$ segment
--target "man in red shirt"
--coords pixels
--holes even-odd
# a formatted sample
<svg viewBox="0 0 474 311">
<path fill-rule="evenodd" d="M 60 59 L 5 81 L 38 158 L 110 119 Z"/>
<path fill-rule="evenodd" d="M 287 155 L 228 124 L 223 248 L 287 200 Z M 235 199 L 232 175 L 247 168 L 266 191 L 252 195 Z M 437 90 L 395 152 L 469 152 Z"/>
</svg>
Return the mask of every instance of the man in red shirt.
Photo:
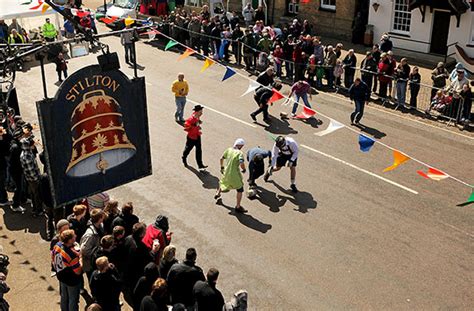
<svg viewBox="0 0 474 311">
<path fill-rule="evenodd" d="M 187 138 L 185 147 L 182 158 L 183 163 L 185 167 L 188 167 L 187 157 L 193 148 L 196 147 L 196 160 L 199 169 L 204 169 L 208 167 L 202 163 L 202 158 L 201 139 L 201 135 L 202 135 L 200 126 L 202 122 L 200 118 L 203 112 L 203 107 L 200 105 L 195 105 L 193 109 L 193 114 L 186 120 L 184 125 L 184 129 L 187 133 Z"/>
</svg>

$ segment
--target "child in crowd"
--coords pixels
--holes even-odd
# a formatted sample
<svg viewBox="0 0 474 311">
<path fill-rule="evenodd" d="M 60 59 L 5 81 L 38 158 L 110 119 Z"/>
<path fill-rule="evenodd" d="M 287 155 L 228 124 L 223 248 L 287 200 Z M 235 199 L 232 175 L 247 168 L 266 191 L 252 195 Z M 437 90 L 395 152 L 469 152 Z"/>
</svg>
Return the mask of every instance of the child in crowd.
<svg viewBox="0 0 474 311">
<path fill-rule="evenodd" d="M 338 59 L 334 68 L 334 73 L 335 83 L 338 88 L 341 84 L 341 77 L 344 71 L 343 66 L 341 60 Z"/>
<path fill-rule="evenodd" d="M 67 71 L 67 62 L 64 58 L 64 55 L 61 53 L 59 53 L 57 57 L 55 62 L 56 64 L 56 70 L 58 74 L 58 82 L 62 82 L 62 75 L 63 73 L 65 80 L 68 76 Z"/>
<path fill-rule="evenodd" d="M 431 109 L 433 109 L 438 112 L 443 113 L 445 112 L 446 108 L 450 105 L 452 101 L 452 97 L 451 96 L 447 96 L 444 91 L 440 90 L 438 90 L 430 105 L 430 107 L 425 111 L 426 115 L 430 113 Z"/>
</svg>

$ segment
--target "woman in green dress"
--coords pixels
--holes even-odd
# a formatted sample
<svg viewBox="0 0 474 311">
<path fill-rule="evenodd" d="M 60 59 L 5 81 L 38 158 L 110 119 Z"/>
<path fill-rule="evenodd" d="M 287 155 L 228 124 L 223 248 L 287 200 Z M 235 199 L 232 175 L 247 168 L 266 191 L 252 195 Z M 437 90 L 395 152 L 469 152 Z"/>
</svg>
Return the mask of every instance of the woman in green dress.
<svg viewBox="0 0 474 311">
<path fill-rule="evenodd" d="M 243 193 L 243 186 L 244 186 L 242 174 L 246 172 L 246 169 L 244 161 L 244 154 L 241 150 L 245 144 L 244 139 L 238 138 L 235 142 L 233 146 L 225 150 L 220 160 L 221 172 L 222 176 L 219 182 L 219 187 L 214 198 L 217 200 L 221 198 L 221 192 L 227 192 L 233 189 L 237 190 L 236 203 L 235 211 L 243 213 L 248 212 L 240 205 Z"/>
</svg>

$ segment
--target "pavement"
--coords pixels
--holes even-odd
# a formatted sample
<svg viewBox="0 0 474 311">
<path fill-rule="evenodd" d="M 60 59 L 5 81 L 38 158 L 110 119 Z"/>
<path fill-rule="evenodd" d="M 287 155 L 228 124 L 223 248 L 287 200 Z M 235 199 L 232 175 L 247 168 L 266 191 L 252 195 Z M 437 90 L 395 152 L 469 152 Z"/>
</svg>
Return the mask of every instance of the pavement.
<svg viewBox="0 0 474 311">
<path fill-rule="evenodd" d="M 340 310 L 471 309 L 474 303 L 472 258 L 474 237 L 472 207 L 456 207 L 471 194 L 471 189 L 451 179 L 438 182 L 422 179 L 415 171 L 426 168 L 415 161 L 409 161 L 392 172 L 382 173 L 383 169 L 392 164 L 392 152 L 381 145 L 375 145 L 368 154 L 359 151 L 357 134 L 363 133 L 468 183 L 474 180 L 472 165 L 474 134 L 435 124 L 372 104 L 367 107 L 362 128 L 350 127 L 348 118 L 354 107 L 340 94 L 318 93 L 311 101 L 318 119 L 306 121 L 278 119 L 280 111 L 289 112 L 291 108 L 278 102 L 269 111 L 274 116 L 271 125 L 252 122 L 248 114 L 257 108 L 251 95 L 239 97 L 249 86 L 244 71 L 224 82 L 220 82 L 225 70 L 216 64 L 200 74 L 203 63 L 192 56 L 177 63 L 177 53 L 164 51 L 146 42 L 139 42 L 138 61 L 143 67 L 138 76 L 146 76 L 149 120 L 153 165 L 153 175 L 117 188 L 108 193 L 119 202 L 133 201 L 140 219 L 150 224 L 158 214 L 168 215 L 178 258 L 183 259 L 186 247 L 196 247 L 198 254 L 197 264 L 205 270 L 215 266 L 221 272 L 218 285 L 227 300 L 241 287 L 249 291 L 249 310 Z M 0 243 L 11 260 L 8 283 L 13 290 L 5 296 L 14 310 L 58 310 L 58 282 L 49 276 L 49 243 L 43 241 L 44 223 L 27 215 L 15 215 L 4 208 Z M 289 170 L 285 169 L 273 175 L 268 183 L 259 180 L 259 197 L 254 200 L 243 199 L 243 206 L 250 211 L 242 215 L 234 212 L 235 192 L 224 194 L 220 205 L 213 199 L 219 176 L 220 154 L 240 136 L 246 140 L 245 152 L 254 145 L 270 149 L 273 143 L 268 134 L 293 136 L 300 145 L 297 174 L 298 195 L 289 191 Z M 190 114 L 194 102 L 205 105 L 203 120 L 203 159 L 209 166 L 207 174 L 197 172 L 192 153 L 189 158 L 190 168 L 183 168 L 180 157 L 185 144 L 185 133 L 173 119 L 175 105 L 170 86 L 178 72 L 184 72 L 190 85 L 186 115 Z M 35 102 L 42 99 L 40 68 L 34 67 L 17 77 L 18 95 L 24 119 L 35 122 L 36 118 Z M 328 120 L 324 114 L 348 126 L 322 138 L 313 134 L 327 127 Z M 96 61 L 95 55 L 69 60 L 69 73 Z M 54 64 L 47 64 L 48 94 L 52 97 L 57 88 Z M 117 37 L 104 39 L 123 59 L 123 51 Z M 132 77 L 133 69 L 125 66 L 121 69 Z M 289 87 L 284 86 L 283 93 L 288 95 Z"/>
</svg>

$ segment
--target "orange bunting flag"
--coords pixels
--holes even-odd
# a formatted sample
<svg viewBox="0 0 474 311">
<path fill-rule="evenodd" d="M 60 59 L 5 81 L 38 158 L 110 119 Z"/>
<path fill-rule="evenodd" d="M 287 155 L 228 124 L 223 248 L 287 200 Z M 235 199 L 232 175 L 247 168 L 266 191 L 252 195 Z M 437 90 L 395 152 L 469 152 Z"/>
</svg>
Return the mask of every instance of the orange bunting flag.
<svg viewBox="0 0 474 311">
<path fill-rule="evenodd" d="M 425 178 L 430 179 L 437 181 L 443 180 L 447 178 L 449 178 L 449 176 L 443 172 L 436 169 L 430 167 L 426 173 L 420 170 L 416 172 L 419 174 L 419 175 Z"/>
<path fill-rule="evenodd" d="M 272 103 L 281 99 L 285 97 L 277 90 L 276 89 L 272 89 L 273 93 L 271 98 L 269 99 L 268 103 Z"/>
<path fill-rule="evenodd" d="M 179 56 L 177 60 L 180 61 L 195 53 L 195 51 L 189 48 L 187 48 L 185 52 Z"/>
<path fill-rule="evenodd" d="M 205 62 L 200 72 L 202 73 L 203 72 L 208 68 L 214 64 L 215 62 L 212 60 L 207 58 L 206 57 Z"/>
<path fill-rule="evenodd" d="M 48 4 L 43 4 L 42 9 L 41 13 L 42 12 L 43 15 L 50 7 Z"/>
<path fill-rule="evenodd" d="M 391 171 L 392 170 L 396 168 L 400 165 L 404 163 L 410 159 L 409 157 L 396 150 L 394 150 L 393 153 L 394 160 L 392 165 L 384 169 L 383 172 Z"/>
<path fill-rule="evenodd" d="M 105 23 L 105 24 L 109 24 L 112 23 L 118 19 L 118 17 L 117 16 L 113 16 L 111 17 L 103 17 L 99 19 L 101 21 Z"/>
</svg>

